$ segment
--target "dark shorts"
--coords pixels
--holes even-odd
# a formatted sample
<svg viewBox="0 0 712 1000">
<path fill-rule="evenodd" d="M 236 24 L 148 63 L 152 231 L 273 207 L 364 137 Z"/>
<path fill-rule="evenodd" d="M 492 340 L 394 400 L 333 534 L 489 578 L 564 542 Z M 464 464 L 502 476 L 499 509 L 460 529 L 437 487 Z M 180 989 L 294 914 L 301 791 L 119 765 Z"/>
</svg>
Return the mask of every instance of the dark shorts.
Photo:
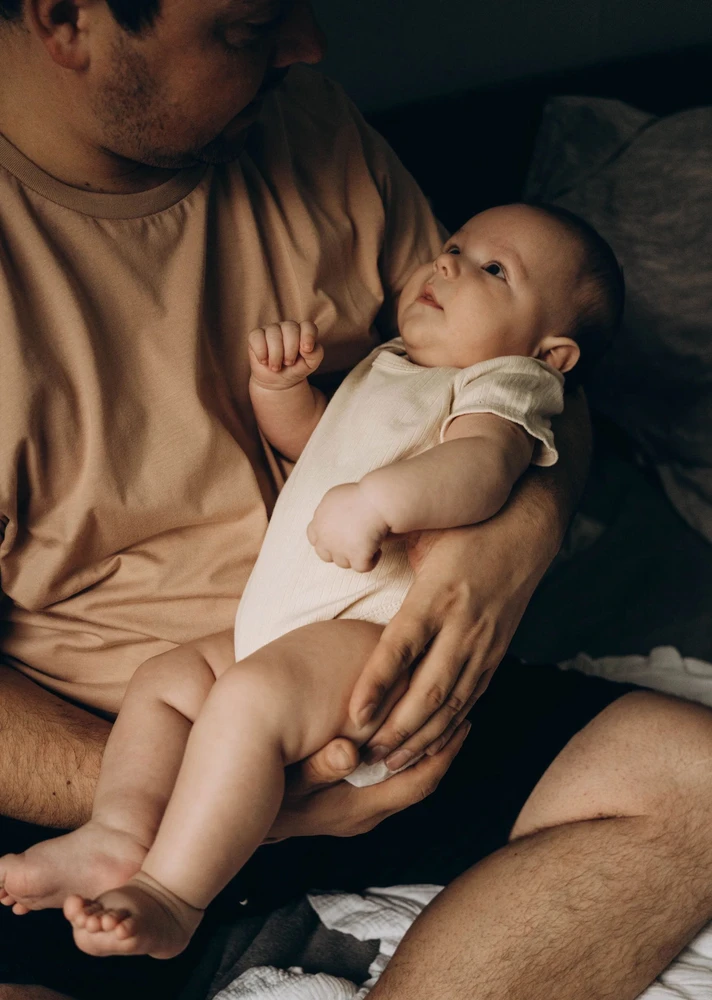
<svg viewBox="0 0 712 1000">
<path fill-rule="evenodd" d="M 213 904 L 188 950 L 172 961 L 158 961 L 146 958 L 98 959 L 83 955 L 73 944 L 69 926 L 57 910 L 17 917 L 0 907 L 0 982 L 41 983 L 80 999 L 100 997 L 104 1000 L 148 998 L 192 1000 L 203 995 L 221 958 L 226 926 L 248 916 L 273 909 L 309 888 L 359 888 L 418 882 L 444 884 L 488 854 L 504 845 L 520 810 L 546 769 L 577 731 L 632 687 L 547 667 L 524 665 L 508 657 L 500 666 L 484 696 L 471 712 L 472 728 L 463 748 L 433 796 L 384 822 L 369 833 L 356 838 L 300 838 L 261 848 L 230 887 Z M 47 831 L 3 820 L 0 826 L 0 852 L 17 851 L 46 836 Z"/>
</svg>

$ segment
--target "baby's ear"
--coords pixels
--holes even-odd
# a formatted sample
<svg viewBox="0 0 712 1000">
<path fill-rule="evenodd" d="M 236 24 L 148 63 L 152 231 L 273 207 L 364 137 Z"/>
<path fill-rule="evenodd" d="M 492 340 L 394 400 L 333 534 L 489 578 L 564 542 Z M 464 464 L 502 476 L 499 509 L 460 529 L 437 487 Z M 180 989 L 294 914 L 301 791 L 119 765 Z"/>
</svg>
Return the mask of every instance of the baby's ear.
<svg viewBox="0 0 712 1000">
<path fill-rule="evenodd" d="M 578 345 L 573 339 L 566 337 L 549 336 L 544 338 L 540 344 L 536 357 L 564 374 L 571 370 L 576 364 L 580 357 L 580 349 Z"/>
</svg>

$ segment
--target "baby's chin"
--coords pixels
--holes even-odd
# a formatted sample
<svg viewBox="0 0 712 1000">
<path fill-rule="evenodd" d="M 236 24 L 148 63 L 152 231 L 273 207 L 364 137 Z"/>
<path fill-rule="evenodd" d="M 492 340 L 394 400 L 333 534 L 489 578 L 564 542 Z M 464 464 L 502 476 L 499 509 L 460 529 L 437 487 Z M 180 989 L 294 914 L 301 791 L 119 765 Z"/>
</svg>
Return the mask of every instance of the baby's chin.
<svg viewBox="0 0 712 1000">
<path fill-rule="evenodd" d="M 432 348 L 410 345 L 404 341 L 407 355 L 410 361 L 422 367 L 452 367 L 452 362 L 448 361 L 442 351 L 438 351 Z"/>
</svg>

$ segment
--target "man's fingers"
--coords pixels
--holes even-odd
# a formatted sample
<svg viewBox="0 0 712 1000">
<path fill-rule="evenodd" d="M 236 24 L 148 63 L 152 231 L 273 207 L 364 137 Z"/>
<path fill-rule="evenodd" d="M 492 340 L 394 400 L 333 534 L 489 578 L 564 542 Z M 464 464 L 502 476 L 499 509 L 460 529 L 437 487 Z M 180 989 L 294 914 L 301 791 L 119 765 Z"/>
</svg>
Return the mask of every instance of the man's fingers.
<svg viewBox="0 0 712 1000">
<path fill-rule="evenodd" d="M 352 742 L 344 738 L 339 738 L 332 741 L 324 747 L 291 769 L 288 791 L 290 795 L 302 795 L 344 779 L 348 775 L 356 768 L 359 762 L 359 752 Z"/>
<path fill-rule="evenodd" d="M 466 703 L 439 738 L 425 748 L 425 753 L 429 755 L 438 754 L 451 738 L 454 732 L 468 715 L 475 704 L 479 699 L 485 693 L 496 668 L 492 667 L 482 672 L 477 680 L 475 688 Z"/>
<path fill-rule="evenodd" d="M 399 676 L 409 668 L 433 636 L 434 628 L 425 619 L 402 618 L 402 609 L 385 628 L 375 649 L 369 658 L 355 686 L 350 702 L 349 715 L 356 726 L 363 727 L 371 719 Z"/>
<path fill-rule="evenodd" d="M 408 690 L 391 712 L 381 728 L 369 740 L 369 747 L 380 747 L 382 760 L 384 750 L 401 748 L 413 755 L 420 752 L 440 735 L 462 708 L 477 678 L 472 678 L 470 688 L 463 691 L 462 676 L 467 657 L 462 650 L 462 638 L 458 630 L 439 632 L 414 672 Z M 406 763 L 405 758 L 393 768 L 395 769 Z"/>
<path fill-rule="evenodd" d="M 461 722 L 465 719 L 476 702 L 485 691 L 494 672 L 495 667 L 482 671 L 481 659 L 477 656 L 470 658 L 441 709 L 437 712 L 393 753 L 385 758 L 387 766 L 395 770 L 403 766 L 411 759 L 425 752 L 431 755 L 439 752 L 447 743 Z M 376 744 L 374 736 L 374 744 L 382 747 L 392 745 L 385 741 Z"/>
<path fill-rule="evenodd" d="M 380 784 L 371 786 L 367 789 L 359 789 L 358 793 L 371 792 L 374 797 L 370 804 L 375 810 L 379 804 L 382 811 L 377 822 L 423 800 L 433 793 L 455 758 L 471 728 L 471 724 L 465 720 L 458 728 L 454 736 L 439 754 L 432 756 L 425 756 L 411 767 Z"/>
<path fill-rule="evenodd" d="M 356 788 L 338 780 L 354 769 L 358 759 L 356 748 L 348 740 L 335 740 L 308 760 L 290 768 L 285 804 L 288 822 L 280 824 L 279 817 L 269 836 L 272 841 L 286 836 L 327 835 L 349 837 L 368 832 L 384 819 L 424 799 L 434 791 L 460 749 L 470 727 L 466 721 L 458 729 L 446 747 L 438 755 L 425 757 L 414 766 L 386 781 L 366 788 Z M 337 754 L 343 750 L 349 763 L 348 768 L 336 759 L 331 761 L 331 751 Z M 290 801 L 296 806 L 290 813 Z"/>
</svg>

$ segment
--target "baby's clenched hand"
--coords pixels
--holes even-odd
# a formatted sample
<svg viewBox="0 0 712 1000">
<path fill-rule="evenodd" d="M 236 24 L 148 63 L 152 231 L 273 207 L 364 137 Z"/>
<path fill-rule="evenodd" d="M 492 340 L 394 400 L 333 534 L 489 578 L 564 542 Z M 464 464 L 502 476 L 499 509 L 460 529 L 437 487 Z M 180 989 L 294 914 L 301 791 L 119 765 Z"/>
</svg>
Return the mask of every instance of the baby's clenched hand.
<svg viewBox="0 0 712 1000">
<path fill-rule="evenodd" d="M 365 573 L 374 568 L 380 555 L 381 544 L 389 531 L 389 527 L 380 513 L 366 497 L 358 483 L 348 483 L 331 488 L 325 495 L 316 510 L 314 516 L 307 529 L 307 536 L 320 558 L 327 562 L 333 562 L 339 567 Z"/>
<path fill-rule="evenodd" d="M 309 321 L 284 321 L 253 330 L 248 337 L 248 346 L 252 380 L 263 388 L 277 390 L 289 388 L 303 381 L 319 367 L 324 355 L 323 347 L 318 343 L 318 331 L 316 325 Z"/>
</svg>

